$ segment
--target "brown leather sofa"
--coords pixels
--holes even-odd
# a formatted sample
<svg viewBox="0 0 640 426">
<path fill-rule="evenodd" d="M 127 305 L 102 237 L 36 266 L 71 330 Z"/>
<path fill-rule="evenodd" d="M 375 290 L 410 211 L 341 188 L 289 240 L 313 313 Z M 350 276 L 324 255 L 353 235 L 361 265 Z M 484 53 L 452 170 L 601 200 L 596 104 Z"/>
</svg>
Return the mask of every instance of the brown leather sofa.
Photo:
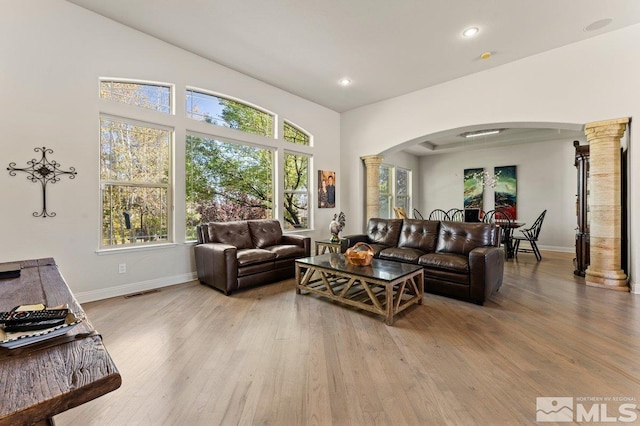
<svg viewBox="0 0 640 426">
<path fill-rule="evenodd" d="M 371 218 L 368 223 L 367 234 L 352 235 L 343 237 L 348 248 L 360 241 L 367 243 L 374 249 L 374 258 L 417 264 L 424 267 L 424 289 L 428 292 L 466 300 L 482 305 L 487 298 L 499 289 L 503 281 L 504 263 L 504 251 L 499 246 L 500 228 L 494 224 L 422 220 L 414 219 L 391 219 Z"/>
<path fill-rule="evenodd" d="M 211 222 L 197 226 L 198 243 L 195 247 L 195 258 L 198 278 L 201 283 L 220 290 L 229 295 L 235 290 L 285 279 L 295 275 L 295 259 L 310 256 L 310 238 L 297 235 L 284 235 L 278 220 L 248 220 L 250 221 Z"/>
</svg>

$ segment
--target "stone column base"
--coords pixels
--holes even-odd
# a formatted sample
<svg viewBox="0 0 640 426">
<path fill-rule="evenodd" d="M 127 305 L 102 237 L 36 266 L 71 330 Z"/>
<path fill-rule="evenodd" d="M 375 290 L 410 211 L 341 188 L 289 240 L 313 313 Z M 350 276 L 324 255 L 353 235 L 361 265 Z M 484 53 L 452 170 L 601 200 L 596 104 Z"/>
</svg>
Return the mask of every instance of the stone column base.
<svg viewBox="0 0 640 426">
<path fill-rule="evenodd" d="M 594 287 L 604 288 L 617 291 L 625 292 L 629 292 L 629 288 L 626 275 L 623 270 L 612 271 L 608 270 L 604 271 L 599 270 L 588 267 L 585 276 L 585 281 L 586 285 Z"/>
</svg>

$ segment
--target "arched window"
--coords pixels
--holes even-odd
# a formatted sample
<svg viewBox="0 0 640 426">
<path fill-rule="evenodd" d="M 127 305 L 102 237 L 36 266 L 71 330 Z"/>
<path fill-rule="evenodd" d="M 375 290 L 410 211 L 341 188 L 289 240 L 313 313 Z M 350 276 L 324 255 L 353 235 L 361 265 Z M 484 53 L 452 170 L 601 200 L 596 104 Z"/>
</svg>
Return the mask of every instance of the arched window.
<svg viewBox="0 0 640 426">
<path fill-rule="evenodd" d="M 263 110 L 243 102 L 218 95 L 211 94 L 193 89 L 187 89 L 186 94 L 186 113 L 187 117 L 198 121 L 203 121 L 218 126 L 227 127 L 240 130 L 246 132 L 273 138 L 274 136 L 274 129 L 275 115 Z"/>
</svg>

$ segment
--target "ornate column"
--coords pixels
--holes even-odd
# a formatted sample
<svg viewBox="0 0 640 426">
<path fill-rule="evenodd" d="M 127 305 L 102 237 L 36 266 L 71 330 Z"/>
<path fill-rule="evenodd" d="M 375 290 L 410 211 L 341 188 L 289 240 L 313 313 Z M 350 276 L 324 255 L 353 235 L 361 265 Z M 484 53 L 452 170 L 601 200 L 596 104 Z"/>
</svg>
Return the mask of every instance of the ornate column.
<svg viewBox="0 0 640 426">
<path fill-rule="evenodd" d="M 360 157 L 365 162 L 366 170 L 366 209 L 365 224 L 370 218 L 379 216 L 379 167 L 382 162 L 383 158 L 382 156 L 374 155 Z"/>
<path fill-rule="evenodd" d="M 586 285 L 611 289 L 619 291 L 628 291 L 627 278 L 621 267 L 621 170 L 620 139 L 624 134 L 629 118 L 620 119 L 589 123 L 584 127 L 590 149 L 589 191 L 590 239 L 590 264 L 586 271 Z"/>
</svg>

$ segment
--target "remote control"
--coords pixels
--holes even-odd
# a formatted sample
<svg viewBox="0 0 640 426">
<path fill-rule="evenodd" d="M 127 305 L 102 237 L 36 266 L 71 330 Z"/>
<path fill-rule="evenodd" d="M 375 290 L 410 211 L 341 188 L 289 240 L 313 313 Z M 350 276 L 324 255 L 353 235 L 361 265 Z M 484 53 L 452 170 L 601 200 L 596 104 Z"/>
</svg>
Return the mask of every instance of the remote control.
<svg viewBox="0 0 640 426">
<path fill-rule="evenodd" d="M 0 323 L 4 323 L 6 330 L 6 326 L 23 323 L 31 323 L 50 320 L 64 320 L 68 313 L 68 309 L 50 309 L 31 311 L 13 311 L 0 313 Z"/>
<path fill-rule="evenodd" d="M 65 323 L 65 318 L 61 318 L 63 319 L 44 320 L 32 322 L 27 322 L 17 323 L 11 324 L 5 323 L 3 327 L 5 332 L 15 332 L 26 331 L 39 330 L 57 326 Z"/>
</svg>

